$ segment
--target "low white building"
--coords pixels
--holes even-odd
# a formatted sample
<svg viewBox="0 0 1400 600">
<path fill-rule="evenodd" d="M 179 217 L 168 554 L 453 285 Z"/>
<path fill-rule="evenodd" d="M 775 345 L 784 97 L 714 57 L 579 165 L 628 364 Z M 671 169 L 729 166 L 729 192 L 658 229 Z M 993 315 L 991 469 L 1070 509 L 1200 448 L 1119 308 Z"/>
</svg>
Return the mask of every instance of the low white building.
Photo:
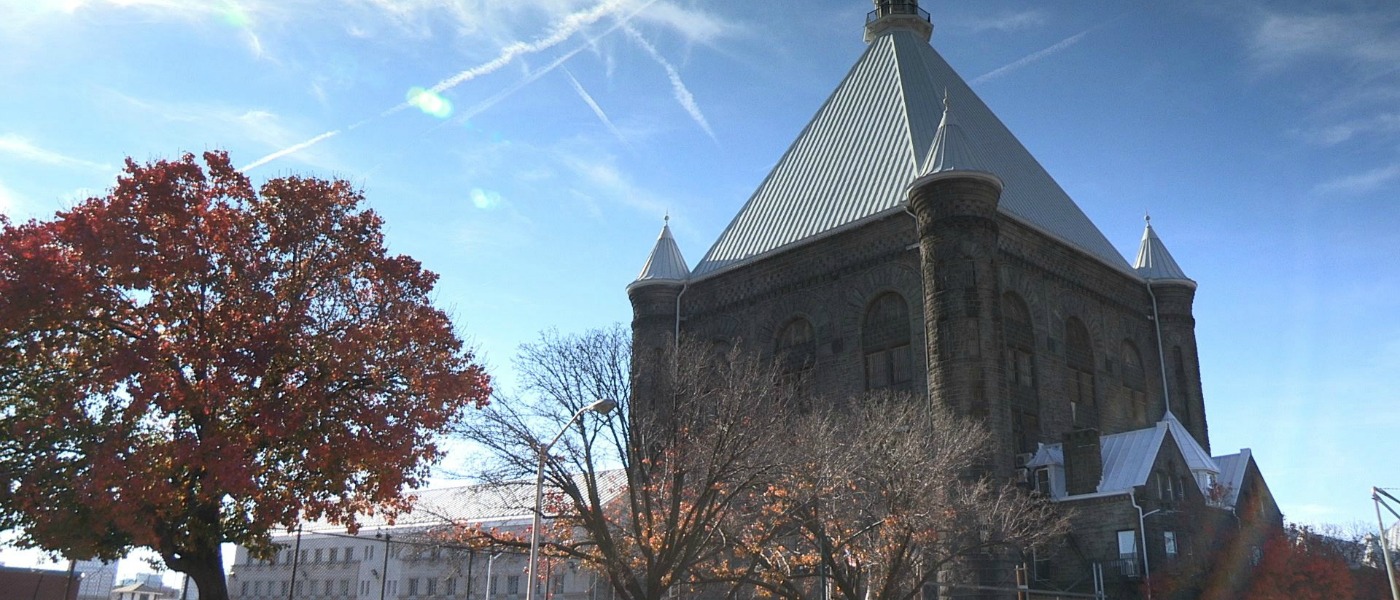
<svg viewBox="0 0 1400 600">
<path fill-rule="evenodd" d="M 413 510 L 390 524 L 380 521 L 363 523 L 357 535 L 348 534 L 343 527 L 307 524 L 298 535 L 294 532 L 274 538 L 280 548 L 270 560 L 253 559 L 245 548 L 238 548 L 228 584 L 232 600 L 380 600 L 399 599 L 524 600 L 527 554 L 520 550 L 473 548 L 449 541 L 448 532 L 462 525 L 528 533 L 534 484 L 472 486 L 418 492 Z M 542 557 L 536 593 L 537 600 L 607 600 L 612 597 L 606 582 L 575 561 L 550 560 Z"/>
</svg>

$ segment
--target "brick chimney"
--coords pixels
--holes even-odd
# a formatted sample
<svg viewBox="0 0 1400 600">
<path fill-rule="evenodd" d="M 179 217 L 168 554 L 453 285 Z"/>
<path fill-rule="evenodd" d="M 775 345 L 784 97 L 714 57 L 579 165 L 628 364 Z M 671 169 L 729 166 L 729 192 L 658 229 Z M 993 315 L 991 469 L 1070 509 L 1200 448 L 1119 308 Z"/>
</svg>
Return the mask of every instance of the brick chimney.
<svg viewBox="0 0 1400 600">
<path fill-rule="evenodd" d="M 1077 495 L 1097 492 L 1102 476 L 1102 463 L 1099 435 L 1097 429 L 1077 429 L 1064 434 L 1062 447 L 1065 466 L 1066 490 L 1067 495 Z"/>
</svg>

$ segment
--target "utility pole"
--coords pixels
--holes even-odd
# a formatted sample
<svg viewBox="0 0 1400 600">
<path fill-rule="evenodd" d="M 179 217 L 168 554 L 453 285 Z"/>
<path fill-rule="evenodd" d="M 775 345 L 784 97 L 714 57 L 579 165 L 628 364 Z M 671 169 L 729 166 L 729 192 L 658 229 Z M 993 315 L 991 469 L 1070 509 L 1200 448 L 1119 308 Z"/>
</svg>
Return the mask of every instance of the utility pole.
<svg viewBox="0 0 1400 600">
<path fill-rule="evenodd" d="M 1400 600 L 1400 591 L 1397 587 L 1393 565 L 1387 544 L 1387 532 L 1383 522 L 1380 510 L 1383 506 L 1400 520 L 1400 514 L 1382 499 L 1382 495 L 1399 504 L 1399 500 L 1387 492 L 1377 487 L 1372 487 L 1372 499 L 1376 506 L 1377 519 L 1380 530 L 1380 542 L 1388 580 L 1393 600 Z"/>
</svg>

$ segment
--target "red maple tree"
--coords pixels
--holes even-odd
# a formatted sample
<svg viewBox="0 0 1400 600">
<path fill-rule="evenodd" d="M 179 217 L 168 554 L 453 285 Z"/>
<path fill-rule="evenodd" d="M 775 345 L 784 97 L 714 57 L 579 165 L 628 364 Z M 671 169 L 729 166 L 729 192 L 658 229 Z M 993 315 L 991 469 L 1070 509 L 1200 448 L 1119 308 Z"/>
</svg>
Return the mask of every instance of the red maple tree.
<svg viewBox="0 0 1400 600">
<path fill-rule="evenodd" d="M 153 547 L 169 568 L 190 575 L 205 600 L 227 599 L 220 545 L 229 541 L 268 555 L 271 529 L 324 519 L 354 528 L 358 516 L 403 509 L 402 490 L 422 481 L 439 452 L 432 439 L 469 407 L 487 403 L 490 381 L 455 334 L 449 318 L 428 301 L 436 276 L 409 257 L 387 254 L 378 214 L 358 208 L 363 196 L 345 182 L 291 176 L 272 179 L 256 190 L 222 152 L 207 152 L 201 166 L 193 155 L 141 165 L 129 159 L 115 189 L 58 214 L 53 220 L 13 224 L 0 217 L 0 475 L 0 529 L 20 529 L 20 543 L 77 558 L 120 556 L 133 547 Z"/>
</svg>

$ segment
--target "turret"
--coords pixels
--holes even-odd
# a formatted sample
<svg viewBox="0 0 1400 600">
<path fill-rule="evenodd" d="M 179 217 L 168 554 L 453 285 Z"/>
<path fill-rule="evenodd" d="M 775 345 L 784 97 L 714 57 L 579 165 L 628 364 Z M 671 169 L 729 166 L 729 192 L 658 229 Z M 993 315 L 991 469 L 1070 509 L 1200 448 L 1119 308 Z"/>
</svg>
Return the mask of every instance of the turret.
<svg viewBox="0 0 1400 600">
<path fill-rule="evenodd" d="M 904 30 L 911 31 L 920 36 L 925 43 L 931 38 L 932 26 L 929 14 L 918 6 L 918 0 L 874 0 L 875 9 L 867 15 L 864 40 L 868 43 L 888 32 L 896 30 Z"/>
<path fill-rule="evenodd" d="M 1193 304 L 1197 284 L 1185 274 L 1154 230 L 1148 216 L 1134 268 L 1149 286 L 1159 340 L 1161 376 L 1166 398 L 1162 411 L 1172 413 L 1202 447 L 1209 451 L 1209 443 L 1194 327 Z"/>
<path fill-rule="evenodd" d="M 990 466 L 994 473 L 1009 475 L 1012 468 L 1011 420 L 1003 386 L 1001 362 L 1002 352 L 998 283 L 998 205 L 1003 186 L 1000 178 L 986 170 L 956 118 L 945 96 L 944 113 L 920 176 L 908 186 L 908 207 L 917 220 L 921 257 L 928 364 L 928 390 L 931 401 L 950 407 L 963 414 L 985 419 L 994 439 Z"/>
<path fill-rule="evenodd" d="M 626 287 L 633 309 L 632 330 L 633 334 L 632 365 L 633 389 L 633 409 L 646 408 L 650 410 L 657 408 L 656 403 L 664 393 L 666 374 L 670 373 L 669 358 L 675 347 L 679 323 L 679 301 L 688 280 L 690 271 L 671 233 L 667 216 L 661 232 L 637 279 Z"/>
</svg>

